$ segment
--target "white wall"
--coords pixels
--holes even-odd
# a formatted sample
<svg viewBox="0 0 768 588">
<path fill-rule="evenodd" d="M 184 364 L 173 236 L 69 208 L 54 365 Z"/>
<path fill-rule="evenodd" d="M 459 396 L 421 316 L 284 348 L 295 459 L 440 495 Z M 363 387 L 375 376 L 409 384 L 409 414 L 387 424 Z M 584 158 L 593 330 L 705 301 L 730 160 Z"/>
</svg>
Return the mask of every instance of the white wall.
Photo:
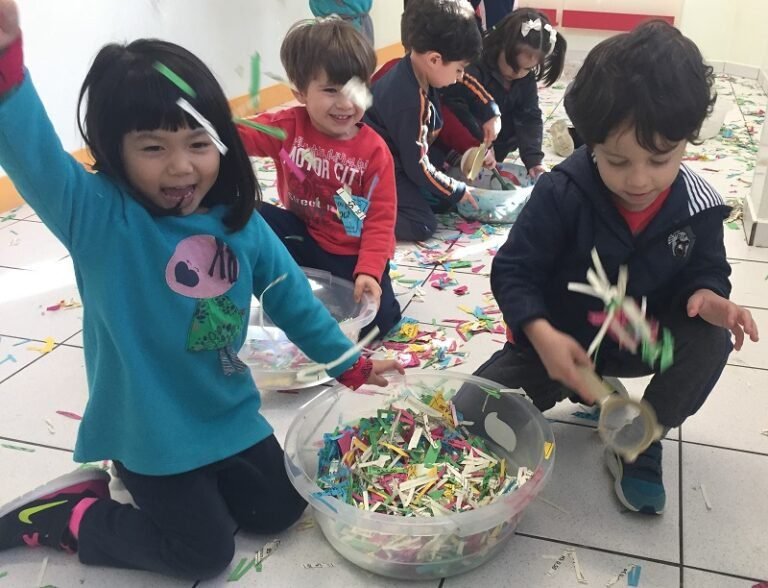
<svg viewBox="0 0 768 588">
<path fill-rule="evenodd" d="M 375 45 L 377 49 L 384 47 L 401 42 L 400 27 L 400 21 L 403 10 L 403 4 L 402 0 L 373 0 L 371 12 L 371 17 L 374 27 Z"/>
<path fill-rule="evenodd" d="M 75 120 L 76 96 L 83 78 L 97 50 L 106 42 L 132 40 L 140 37 L 155 36 L 181 44 L 202 58 L 216 74 L 229 98 L 247 94 L 250 74 L 249 60 L 252 53 L 258 51 L 262 57 L 262 70 L 283 74 L 279 59 L 279 47 L 284 34 L 294 21 L 311 16 L 306 0 L 18 0 L 25 39 L 26 62 L 66 148 L 74 151 L 82 146 L 76 131 Z M 650 2 L 644 11 L 680 11 L 680 27 L 697 42 L 708 59 L 760 66 L 768 73 L 768 43 L 763 30 L 768 19 L 768 2 L 763 0 L 559 0 L 523 0 L 519 3 L 544 7 L 643 12 L 643 4 Z M 374 0 L 372 12 L 377 49 L 400 41 L 399 26 L 402 0 Z M 584 53 L 610 33 L 571 30 L 564 31 L 575 56 L 579 49 Z M 263 79 L 262 86 L 272 85 L 271 80 Z"/>
<path fill-rule="evenodd" d="M 307 1 L 298 0 L 20 0 L 19 5 L 27 65 L 65 147 L 74 151 L 82 146 L 75 125 L 76 100 L 80 85 L 98 49 L 109 41 L 129 41 L 136 38 L 153 36 L 181 44 L 199 56 L 215 73 L 229 97 L 247 94 L 250 81 L 250 56 L 257 50 L 262 56 L 262 70 L 283 74 L 279 61 L 280 41 L 291 24 L 298 19 L 311 17 Z M 265 86 L 274 83 L 267 79 L 261 83 Z"/>
</svg>

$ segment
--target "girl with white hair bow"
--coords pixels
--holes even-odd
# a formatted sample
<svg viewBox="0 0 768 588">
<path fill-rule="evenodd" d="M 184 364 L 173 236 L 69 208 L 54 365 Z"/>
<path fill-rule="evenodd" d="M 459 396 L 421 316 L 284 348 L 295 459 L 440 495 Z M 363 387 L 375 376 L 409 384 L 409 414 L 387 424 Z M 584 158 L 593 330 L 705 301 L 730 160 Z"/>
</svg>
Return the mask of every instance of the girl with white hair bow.
<svg viewBox="0 0 768 588">
<path fill-rule="evenodd" d="M 545 86 L 553 85 L 561 74 L 564 66 L 566 47 L 566 40 L 553 26 L 544 14 L 530 8 L 522 8 L 512 12 L 484 36 L 483 55 L 480 61 L 466 68 L 462 82 L 444 88 L 441 94 L 445 119 L 441 138 L 444 150 L 462 153 L 483 141 L 482 125 L 492 118 L 493 112 L 479 112 L 472 98 L 473 88 L 481 85 L 492 95 L 501 113 L 501 130 L 488 153 L 486 167 L 492 167 L 517 149 L 530 176 L 535 177 L 544 171 L 542 146 L 543 132 L 542 114 L 538 104 L 537 84 L 542 81 Z"/>
</svg>

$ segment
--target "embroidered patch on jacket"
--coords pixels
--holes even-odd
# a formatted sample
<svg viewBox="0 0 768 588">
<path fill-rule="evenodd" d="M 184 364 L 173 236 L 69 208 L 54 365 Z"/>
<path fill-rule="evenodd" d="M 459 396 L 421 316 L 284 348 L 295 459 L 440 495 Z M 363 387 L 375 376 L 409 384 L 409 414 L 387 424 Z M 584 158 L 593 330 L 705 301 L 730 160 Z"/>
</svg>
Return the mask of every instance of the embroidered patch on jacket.
<svg viewBox="0 0 768 588">
<path fill-rule="evenodd" d="M 690 229 L 676 230 L 668 236 L 667 242 L 671 249 L 672 255 L 677 258 L 683 258 L 687 257 L 695 239 Z"/>
</svg>

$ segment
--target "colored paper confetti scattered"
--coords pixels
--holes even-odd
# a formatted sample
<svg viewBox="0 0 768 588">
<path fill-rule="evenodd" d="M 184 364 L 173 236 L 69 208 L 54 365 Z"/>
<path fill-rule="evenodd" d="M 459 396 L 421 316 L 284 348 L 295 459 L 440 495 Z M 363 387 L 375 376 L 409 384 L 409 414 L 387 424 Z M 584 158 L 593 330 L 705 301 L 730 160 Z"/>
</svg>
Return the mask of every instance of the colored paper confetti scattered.
<svg viewBox="0 0 768 588">
<path fill-rule="evenodd" d="M 8 354 L 4 359 L 0 360 L 0 364 L 2 364 L 8 362 L 17 363 L 17 361 L 14 355 L 10 354 Z"/>
<path fill-rule="evenodd" d="M 336 567 L 334 563 L 327 563 L 320 562 L 316 563 L 305 563 L 301 565 L 305 569 L 313 569 L 332 568 Z"/>
<path fill-rule="evenodd" d="M 611 588 L 617 584 L 626 577 L 628 586 L 639 586 L 639 579 L 641 567 L 635 564 L 630 563 L 613 578 L 605 584 L 605 588 Z M 636 574 L 632 577 L 636 580 L 636 584 L 630 584 L 629 574 Z M 635 570 L 639 570 L 636 573 Z"/>
<path fill-rule="evenodd" d="M 60 410 L 56 410 L 56 414 L 75 420 L 82 420 L 82 416 L 78 414 L 72 412 Z"/>
<path fill-rule="evenodd" d="M 56 311 L 64 309 L 66 310 L 79 308 L 83 305 L 71 298 L 70 301 L 61 300 L 56 304 L 46 307 L 46 311 Z"/>
<path fill-rule="evenodd" d="M 51 337 L 47 337 L 44 341 L 44 346 L 31 346 L 27 347 L 28 350 L 41 352 L 39 353 L 44 354 L 50 353 L 53 349 L 55 345 L 55 340 Z"/>
<path fill-rule="evenodd" d="M 280 540 L 274 540 L 267 542 L 264 546 L 257 550 L 254 559 L 254 567 L 257 572 L 262 572 L 262 567 L 263 561 L 267 559 L 278 547 L 280 544 Z"/>
<path fill-rule="evenodd" d="M 227 582 L 234 582 L 238 581 L 253 567 L 254 563 L 254 558 L 241 558 L 239 562 L 235 568 L 230 574 L 227 579 Z"/>
</svg>

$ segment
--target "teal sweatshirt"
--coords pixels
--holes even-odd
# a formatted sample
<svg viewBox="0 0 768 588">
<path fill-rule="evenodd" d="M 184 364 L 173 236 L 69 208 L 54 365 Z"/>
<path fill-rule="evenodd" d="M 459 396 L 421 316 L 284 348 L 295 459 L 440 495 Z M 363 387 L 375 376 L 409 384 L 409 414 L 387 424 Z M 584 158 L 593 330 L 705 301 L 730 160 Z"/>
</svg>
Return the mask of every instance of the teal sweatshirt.
<svg viewBox="0 0 768 588">
<path fill-rule="evenodd" d="M 305 275 L 257 212 L 240 232 L 228 233 L 222 220 L 228 209 L 220 205 L 206 213 L 187 216 L 153 217 L 111 178 L 101 173 L 89 173 L 63 149 L 28 75 L 21 85 L 4 96 L 0 104 L 0 163 L 26 201 L 71 253 L 84 310 L 83 331 L 89 398 L 79 430 L 74 457 L 77 462 L 117 459 L 133 472 L 148 475 L 168 475 L 188 471 L 234 455 L 268 437 L 273 430 L 260 412 L 261 399 L 249 371 L 224 374 L 219 349 L 227 337 L 235 351 L 244 343 L 252 294 L 260 295 L 269 284 L 285 273 L 287 278 L 270 289 L 264 297 L 265 311 L 312 360 L 327 364 L 352 347 L 324 306 L 313 295 Z M 337 376 L 356 361 L 357 354 L 330 372 Z M 215 315 L 226 317 L 225 323 L 206 320 Z"/>
</svg>

